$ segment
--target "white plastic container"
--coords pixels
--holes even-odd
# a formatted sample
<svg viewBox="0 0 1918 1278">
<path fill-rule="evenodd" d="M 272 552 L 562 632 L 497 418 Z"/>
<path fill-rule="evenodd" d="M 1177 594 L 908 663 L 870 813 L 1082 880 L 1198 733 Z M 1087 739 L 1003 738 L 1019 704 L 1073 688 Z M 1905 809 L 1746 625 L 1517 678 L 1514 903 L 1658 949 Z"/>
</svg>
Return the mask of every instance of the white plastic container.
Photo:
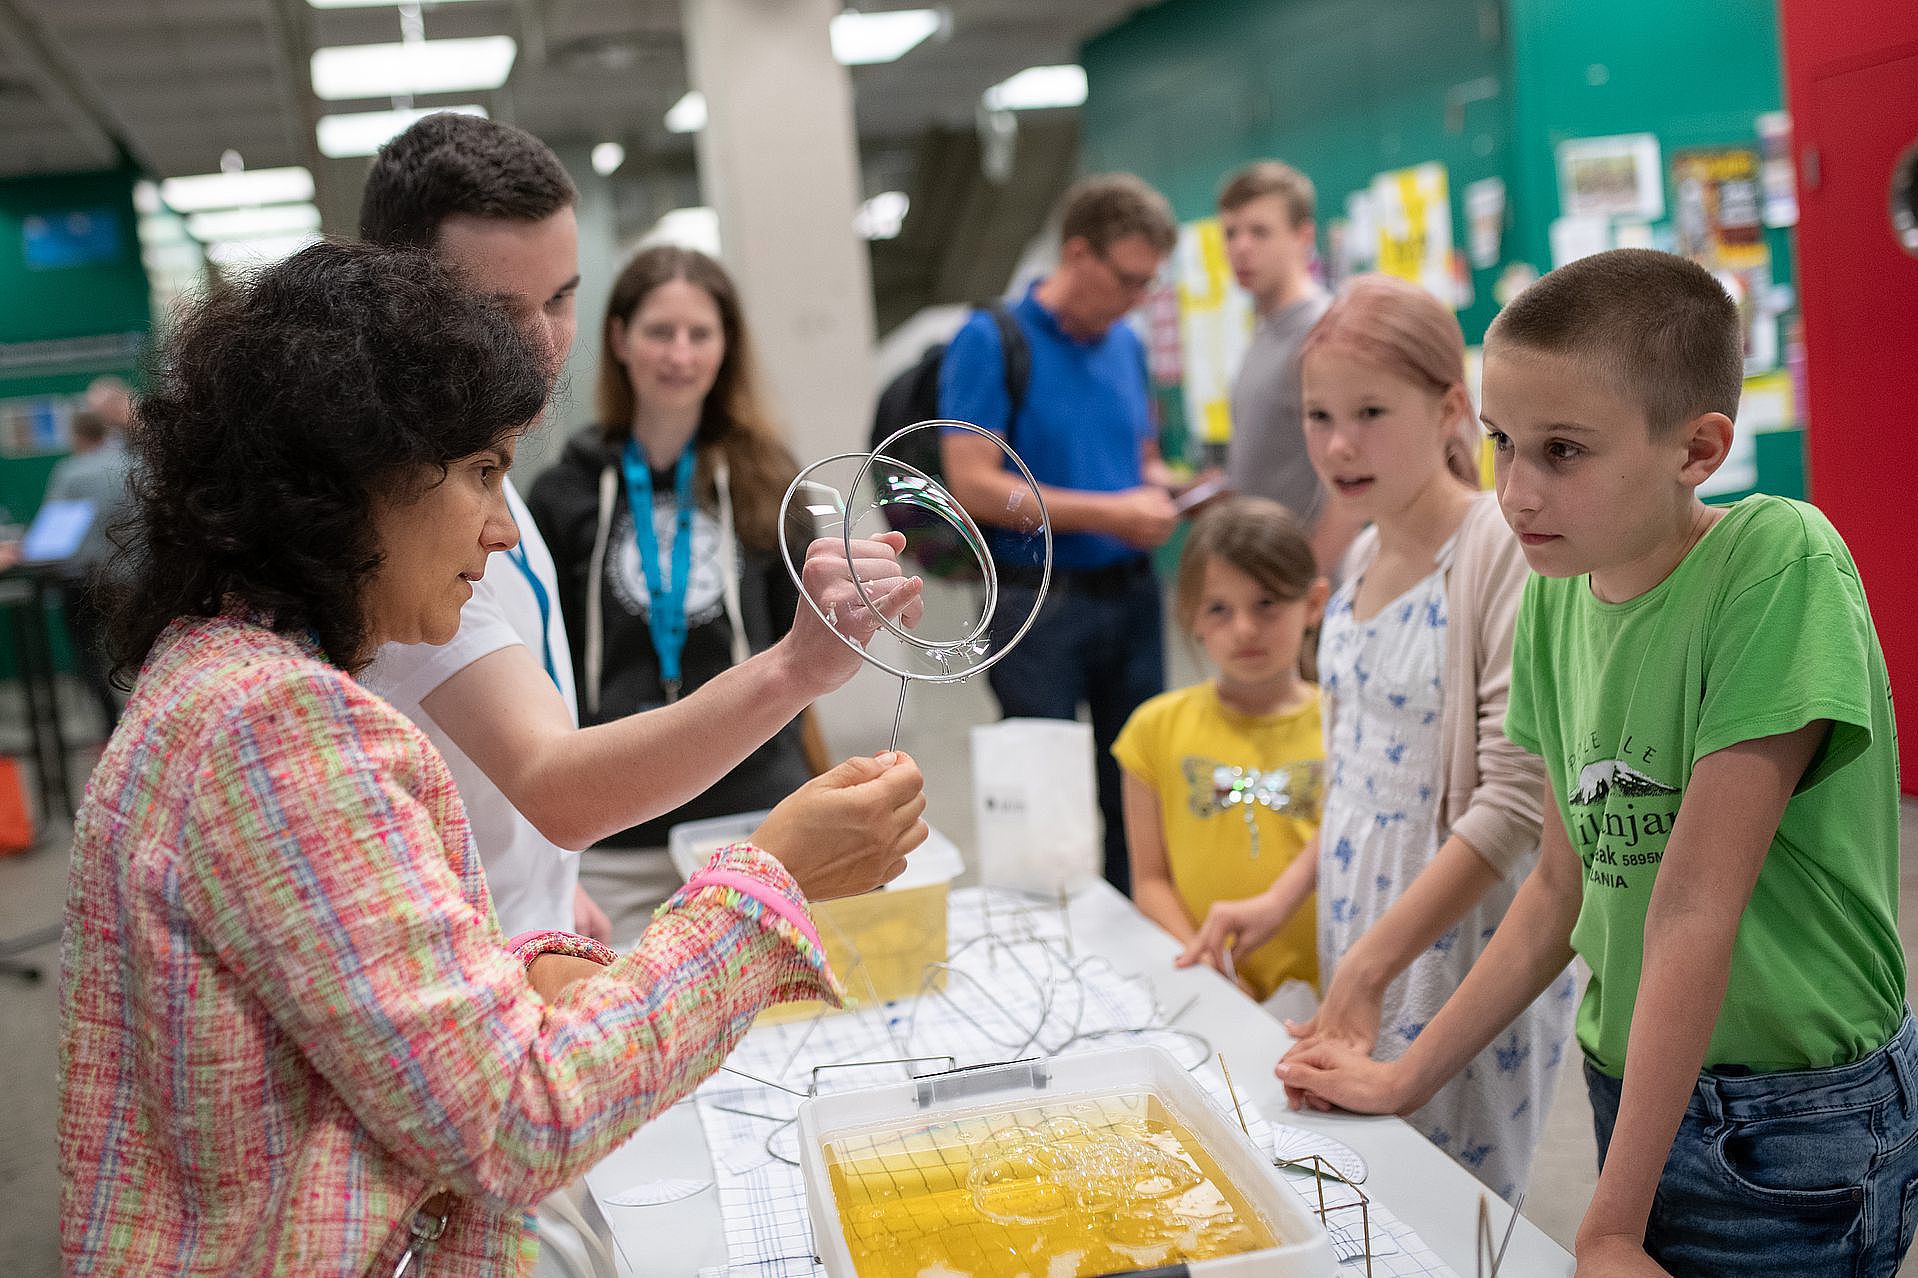
<svg viewBox="0 0 1918 1278">
<path fill-rule="evenodd" d="M 1040 1105 L 1051 1107 L 1104 1097 L 1150 1094 L 1171 1112 L 1281 1240 L 1277 1246 L 1146 1273 L 1188 1273 L 1195 1278 L 1334 1278 L 1337 1264 L 1323 1224 L 1239 1127 L 1213 1105 L 1191 1076 L 1160 1048 L 1135 1047 L 953 1072 L 911 1082 L 814 1098 L 799 1106 L 799 1146 L 815 1249 L 830 1278 L 857 1278 L 827 1167 L 825 1145 L 836 1140 L 887 1134 L 972 1116 L 993 1117 Z"/>
</svg>

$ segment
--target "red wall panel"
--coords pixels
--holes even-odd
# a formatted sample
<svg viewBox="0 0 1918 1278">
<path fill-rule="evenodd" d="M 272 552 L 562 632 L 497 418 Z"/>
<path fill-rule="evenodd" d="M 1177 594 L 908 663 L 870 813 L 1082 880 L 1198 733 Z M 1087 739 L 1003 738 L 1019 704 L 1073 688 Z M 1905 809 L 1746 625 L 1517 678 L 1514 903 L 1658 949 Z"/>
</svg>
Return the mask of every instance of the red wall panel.
<svg viewBox="0 0 1918 1278">
<path fill-rule="evenodd" d="M 1809 496 L 1831 518 L 1856 557 L 1887 659 L 1898 714 L 1903 787 L 1918 794 L 1918 260 L 1901 249 L 1890 218 L 1892 172 L 1902 153 L 1918 142 L 1918 3 L 1857 0 L 1782 0 L 1787 87 L 1799 179 L 1798 276 L 1806 348 Z"/>
</svg>

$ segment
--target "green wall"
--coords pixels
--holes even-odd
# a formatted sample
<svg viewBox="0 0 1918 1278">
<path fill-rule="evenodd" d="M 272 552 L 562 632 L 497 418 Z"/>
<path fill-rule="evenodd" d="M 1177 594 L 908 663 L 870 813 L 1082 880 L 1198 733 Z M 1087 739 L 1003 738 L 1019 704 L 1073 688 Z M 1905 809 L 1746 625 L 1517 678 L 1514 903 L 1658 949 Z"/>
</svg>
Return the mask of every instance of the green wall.
<svg viewBox="0 0 1918 1278">
<path fill-rule="evenodd" d="M 150 329 L 149 285 L 141 259 L 132 190 L 137 174 L 128 169 L 109 172 L 0 180 L 0 352 L 9 356 L 0 367 L 0 400 L 43 395 L 78 395 L 95 376 L 111 373 L 133 380 L 140 355 L 120 344 L 112 355 L 75 360 L 23 363 L 26 353 L 13 344 L 125 334 L 146 334 Z M 27 227 L 30 218 L 58 218 L 72 212 L 106 210 L 114 220 L 115 241 L 108 259 L 63 266 L 35 266 L 29 262 Z M 0 448 L 0 502 L 15 520 L 26 522 L 38 508 L 58 454 L 10 455 Z M 11 629 L 0 628 L 0 677 L 12 676 Z M 56 659 L 67 665 L 63 636 L 55 633 Z"/>
<path fill-rule="evenodd" d="M 1756 117 L 1784 109 L 1783 69 L 1776 0 L 1614 0 L 1599 6 L 1584 0 L 1506 0 L 1514 81 L 1511 167 L 1508 178 L 1518 216 L 1510 229 L 1508 255 L 1547 267 L 1549 224 L 1561 213 L 1555 157 L 1557 144 L 1569 138 L 1648 132 L 1658 136 L 1667 176 L 1667 222 L 1674 202 L 1668 173 L 1674 152 L 1701 147 L 1757 147 Z M 1806 495 L 1804 429 L 1756 434 L 1758 490 L 1803 499 Z M 1765 230 L 1774 284 L 1791 285 L 1795 275 L 1790 229 Z M 1730 501 L 1745 493 L 1731 493 L 1715 500 Z"/>
<path fill-rule="evenodd" d="M 1375 173 L 1437 159 L 1447 166 L 1456 239 L 1464 226 L 1460 192 L 1467 183 L 1504 173 L 1511 111 L 1504 98 L 1505 51 L 1496 9 L 1475 0 L 1171 0 L 1147 10 L 1087 44 L 1081 54 L 1090 81 L 1082 149 L 1086 171 L 1128 168 L 1164 190 L 1182 221 L 1210 216 L 1220 177 L 1250 159 L 1275 155 L 1309 174 L 1319 191 L 1320 227 L 1343 212 L 1346 195 L 1369 186 Z M 1474 303 L 1460 317 L 1473 341 L 1493 315 L 1491 270 L 1474 274 Z"/>
<path fill-rule="evenodd" d="M 1472 303 L 1459 315 L 1469 343 L 1478 343 L 1495 312 L 1494 282 L 1509 263 L 1550 266 L 1549 229 L 1559 210 L 1555 147 L 1563 139 L 1640 132 L 1657 133 L 1665 166 L 1677 150 L 1700 146 L 1757 146 L 1755 116 L 1783 108 L 1782 72 L 1775 0 L 1501 0 L 1166 0 L 1087 43 L 1081 54 L 1090 82 L 1082 147 L 1085 170 L 1129 169 L 1164 190 L 1182 221 L 1208 216 L 1221 175 L 1251 159 L 1274 155 L 1302 169 L 1318 186 L 1322 253 L 1324 228 L 1378 172 L 1436 160 L 1447 168 L 1455 243 L 1467 245 L 1462 190 L 1481 177 L 1504 177 L 1509 205 L 1499 264 L 1472 272 Z M 1804 496 L 1802 431 L 1756 436 L 1761 488 L 1791 496 Z M 1767 231 L 1776 283 L 1793 279 L 1789 230 Z"/>
<path fill-rule="evenodd" d="M 1756 145 L 1755 117 L 1784 107 L 1782 65 L 1775 0 L 1609 0 L 1601 6 L 1585 0 L 1508 0 L 1511 59 L 1514 68 L 1514 145 L 1509 181 L 1521 216 L 1510 232 L 1522 259 L 1548 264 L 1547 227 L 1560 211 L 1554 155 L 1557 143 L 1570 138 L 1644 132 L 1657 134 L 1667 167 L 1674 151 L 1701 146 Z M 1775 279 L 1791 280 L 1789 231 L 1769 230 Z"/>
<path fill-rule="evenodd" d="M 124 171 L 0 180 L 0 350 L 13 344 L 147 332 L 150 327 L 149 285 L 141 260 L 132 195 L 136 173 Z M 27 261 L 27 220 L 103 209 L 117 220 L 117 252 L 112 260 L 57 267 L 35 267 Z M 111 372 L 131 379 L 138 368 L 138 353 L 121 350 L 117 354 L 78 361 L 24 364 L 11 357 L 0 365 L 0 400 L 51 394 L 79 394 L 94 377 Z M 0 456 L 0 502 L 18 519 L 29 518 L 37 506 L 54 458 Z"/>
</svg>

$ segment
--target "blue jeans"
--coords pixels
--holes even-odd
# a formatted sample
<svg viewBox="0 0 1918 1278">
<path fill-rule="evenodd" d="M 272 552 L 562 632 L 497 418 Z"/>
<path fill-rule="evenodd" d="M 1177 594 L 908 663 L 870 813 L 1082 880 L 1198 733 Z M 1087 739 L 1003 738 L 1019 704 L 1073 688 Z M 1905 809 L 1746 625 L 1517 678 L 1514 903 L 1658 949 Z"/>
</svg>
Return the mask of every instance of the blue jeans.
<svg viewBox="0 0 1918 1278">
<path fill-rule="evenodd" d="M 987 673 L 1003 716 L 1074 719 L 1082 702 L 1089 706 L 1093 733 L 1098 797 L 1104 821 L 1104 873 L 1111 884 L 1129 894 L 1129 863 L 1123 823 L 1120 773 L 1110 749 L 1134 709 L 1164 689 L 1161 587 L 1144 563 L 1115 582 L 1113 570 L 1097 570 L 1087 585 L 1070 572 L 1056 572 L 1037 620 L 1018 646 Z M 1005 616 L 1022 617 L 1030 610 L 1034 590 L 1021 584 L 1003 587 L 999 608 Z"/>
<path fill-rule="evenodd" d="M 1918 1025 L 1909 1014 L 1888 1045 L 1853 1063 L 1821 1069 L 1764 1074 L 1702 1073 L 1678 1131 L 1654 1200 L 1646 1236 L 1647 1253 L 1677 1278 L 1766 1278 L 1893 1278 L 1918 1226 Z M 1585 1062 L 1601 1170 L 1615 1124 L 1622 1084 Z"/>
</svg>

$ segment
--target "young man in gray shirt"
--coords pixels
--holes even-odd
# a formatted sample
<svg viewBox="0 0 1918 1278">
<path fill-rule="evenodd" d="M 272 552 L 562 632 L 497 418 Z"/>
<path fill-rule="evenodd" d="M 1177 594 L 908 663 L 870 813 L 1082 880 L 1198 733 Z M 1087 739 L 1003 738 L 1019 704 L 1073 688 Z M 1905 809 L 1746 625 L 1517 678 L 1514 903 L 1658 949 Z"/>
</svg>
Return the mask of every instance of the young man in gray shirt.
<svg viewBox="0 0 1918 1278">
<path fill-rule="evenodd" d="M 1289 507 L 1309 530 L 1320 571 L 1333 573 L 1360 526 L 1325 507 L 1319 481 L 1307 456 L 1302 427 L 1299 352 L 1305 338 L 1331 300 L 1308 273 L 1315 238 L 1315 193 L 1310 179 L 1284 163 L 1265 159 L 1231 173 L 1220 189 L 1218 207 L 1229 261 L 1238 284 L 1252 294 L 1257 315 L 1253 336 L 1234 384 L 1231 400 L 1232 427 L 1226 463 L 1228 485 L 1234 492 L 1268 497 Z"/>
</svg>

